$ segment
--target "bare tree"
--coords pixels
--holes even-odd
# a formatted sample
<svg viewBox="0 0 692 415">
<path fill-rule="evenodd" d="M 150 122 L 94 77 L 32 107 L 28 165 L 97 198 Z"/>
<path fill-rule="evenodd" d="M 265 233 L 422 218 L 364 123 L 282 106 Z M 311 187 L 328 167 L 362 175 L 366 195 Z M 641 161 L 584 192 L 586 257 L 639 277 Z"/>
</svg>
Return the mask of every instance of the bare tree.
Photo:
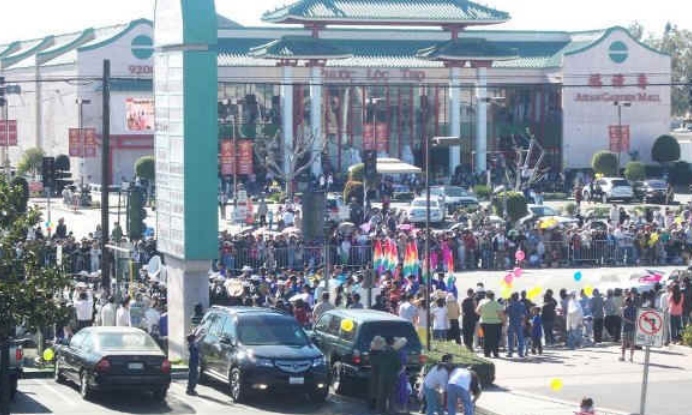
<svg viewBox="0 0 692 415">
<path fill-rule="evenodd" d="M 286 195 L 290 197 L 292 192 L 291 183 L 300 175 L 312 166 L 326 146 L 326 142 L 322 143 L 322 147 L 319 151 L 314 147 L 316 138 L 311 132 L 306 132 L 302 127 L 294 138 L 293 144 L 292 148 L 284 148 L 283 141 L 280 136 L 282 132 L 279 128 L 273 137 L 259 138 L 255 139 L 254 148 L 255 154 L 259 160 L 265 164 L 266 168 L 279 178 L 285 182 L 285 189 Z"/>
</svg>

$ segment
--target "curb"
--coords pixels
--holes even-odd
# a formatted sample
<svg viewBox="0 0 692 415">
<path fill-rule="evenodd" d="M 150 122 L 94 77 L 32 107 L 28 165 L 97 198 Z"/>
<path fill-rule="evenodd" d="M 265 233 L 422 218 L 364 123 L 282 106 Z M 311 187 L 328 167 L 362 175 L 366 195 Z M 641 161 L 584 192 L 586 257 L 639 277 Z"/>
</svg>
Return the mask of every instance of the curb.
<svg viewBox="0 0 692 415">
<path fill-rule="evenodd" d="M 44 368 L 40 369 L 36 368 L 24 368 L 21 379 L 49 379 L 53 377 L 54 373 L 52 368 Z M 171 375 L 173 379 L 182 379 L 186 377 L 188 370 L 186 367 L 173 367 L 171 370 Z"/>
</svg>

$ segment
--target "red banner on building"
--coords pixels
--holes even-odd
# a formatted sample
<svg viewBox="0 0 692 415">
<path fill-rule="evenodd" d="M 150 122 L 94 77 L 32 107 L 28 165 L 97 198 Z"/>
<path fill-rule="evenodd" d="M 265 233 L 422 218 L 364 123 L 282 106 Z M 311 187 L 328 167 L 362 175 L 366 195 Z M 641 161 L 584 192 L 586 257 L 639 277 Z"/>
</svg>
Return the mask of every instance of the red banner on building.
<svg viewBox="0 0 692 415">
<path fill-rule="evenodd" d="M 233 175 L 235 172 L 234 164 L 235 160 L 234 142 L 232 140 L 226 139 L 221 141 L 221 155 L 220 159 L 221 169 L 221 175 Z"/>
<path fill-rule="evenodd" d="M 363 124 L 363 150 L 376 150 L 379 152 L 388 152 L 389 127 L 387 123 L 378 123 L 374 124 Z"/>
<path fill-rule="evenodd" d="M 248 140 L 239 140 L 238 143 L 238 174 L 243 175 L 248 175 L 253 174 L 253 145 L 252 141 Z"/>
<path fill-rule="evenodd" d="M 615 152 L 628 152 L 630 148 L 630 129 L 629 125 L 617 126 L 609 126 L 609 133 L 610 151 Z"/>
<path fill-rule="evenodd" d="M 96 130 L 93 128 L 85 128 L 81 129 L 77 128 L 69 128 L 69 153 L 70 157 L 78 157 L 93 158 L 97 156 Z"/>
<path fill-rule="evenodd" d="M 15 120 L 11 120 L 7 121 L 3 120 L 0 120 L 0 146 L 18 146 L 17 121 Z"/>
</svg>

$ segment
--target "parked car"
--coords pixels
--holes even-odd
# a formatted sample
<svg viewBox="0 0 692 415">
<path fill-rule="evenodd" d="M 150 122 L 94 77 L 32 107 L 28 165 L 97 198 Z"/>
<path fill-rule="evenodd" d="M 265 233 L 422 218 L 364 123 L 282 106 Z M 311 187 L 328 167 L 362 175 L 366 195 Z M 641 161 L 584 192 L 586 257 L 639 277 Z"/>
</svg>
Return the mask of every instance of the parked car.
<svg viewBox="0 0 692 415">
<path fill-rule="evenodd" d="M 643 181 L 638 181 L 633 183 L 633 189 L 636 199 L 640 200 L 644 203 L 653 203 L 666 204 L 668 185 L 664 180 L 656 179 L 650 179 Z"/>
<path fill-rule="evenodd" d="M 329 394 L 328 369 L 324 355 L 311 341 L 297 321 L 290 315 L 272 309 L 245 307 L 212 307 L 205 315 L 201 324 L 203 335 L 200 345 L 201 378 L 210 377 L 228 385 L 231 398 L 238 403 L 246 400 L 251 392 L 260 392 L 266 395 L 275 391 L 308 394 L 313 401 L 324 402 Z"/>
<path fill-rule="evenodd" d="M 23 350 L 20 342 L 10 340 L 10 347 L 9 354 L 10 358 L 9 363 L 9 379 L 10 399 L 14 401 L 18 388 L 18 383 L 23 373 Z M 0 379 L 0 391 L 4 389 L 4 385 L 1 383 L 3 379 Z"/>
<path fill-rule="evenodd" d="M 419 197 L 414 199 L 407 211 L 408 220 L 412 223 L 426 223 L 427 198 L 423 197 Z M 445 216 L 443 204 L 439 198 L 431 195 L 430 204 L 430 223 L 440 223 L 444 221 Z"/>
<path fill-rule="evenodd" d="M 602 178 L 597 180 L 592 183 L 585 186 L 582 190 L 582 195 L 585 200 L 599 200 L 605 203 L 607 203 L 612 200 L 620 200 L 626 203 L 630 202 L 634 197 L 634 192 L 632 187 L 628 181 L 622 178 L 616 178 Z"/>
<path fill-rule="evenodd" d="M 530 204 L 526 206 L 529 213 L 518 221 L 522 225 L 543 218 L 554 218 L 557 223 L 563 225 L 574 223 L 578 223 L 577 219 L 570 217 L 562 216 L 553 208 L 549 206 L 543 205 L 538 205 Z"/>
<path fill-rule="evenodd" d="M 412 323 L 397 316 L 384 312 L 366 309 L 336 309 L 324 313 L 317 322 L 311 336 L 314 342 L 326 356 L 331 370 L 331 383 L 335 392 L 341 394 L 352 392 L 357 384 L 366 384 L 371 373 L 371 368 L 369 360 L 369 352 L 370 344 L 376 335 L 389 339 L 403 337 L 407 339 L 407 343 L 404 349 L 408 355 L 407 372 L 411 381 L 415 381 L 425 360 L 420 341 Z M 346 331 L 342 325 L 343 320 L 351 320 L 353 324 L 351 330 Z"/>
<path fill-rule="evenodd" d="M 164 353 L 150 335 L 140 329 L 127 327 L 89 327 L 79 331 L 67 343 L 56 346 L 54 377 L 58 383 L 68 379 L 79 384 L 79 392 L 83 399 L 89 399 L 95 391 L 147 391 L 152 393 L 155 400 L 164 401 L 171 382 L 171 364 Z"/>
<path fill-rule="evenodd" d="M 430 188 L 431 195 L 435 195 L 441 198 L 444 205 L 448 213 L 453 214 L 459 207 L 466 207 L 470 206 L 475 207 L 479 205 L 478 199 L 462 187 L 454 186 L 434 186 Z"/>
</svg>

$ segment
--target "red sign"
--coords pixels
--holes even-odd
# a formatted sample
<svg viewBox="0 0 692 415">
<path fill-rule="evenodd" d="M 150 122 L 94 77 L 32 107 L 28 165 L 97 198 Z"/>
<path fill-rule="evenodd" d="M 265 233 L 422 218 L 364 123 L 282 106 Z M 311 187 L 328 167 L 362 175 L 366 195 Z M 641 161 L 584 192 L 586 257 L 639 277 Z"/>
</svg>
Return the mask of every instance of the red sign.
<svg viewBox="0 0 692 415">
<path fill-rule="evenodd" d="M 238 174 L 244 175 L 248 175 L 253 174 L 253 143 L 249 140 L 239 140 L 238 143 Z"/>
<path fill-rule="evenodd" d="M 70 157 L 91 158 L 96 157 L 97 153 L 96 132 L 95 128 L 85 128 L 81 129 L 77 128 L 71 128 L 69 131 L 69 153 Z"/>
<path fill-rule="evenodd" d="M 376 150 L 379 152 L 388 152 L 389 127 L 387 123 L 378 123 L 374 124 L 364 124 L 363 129 L 363 150 Z"/>
<path fill-rule="evenodd" d="M 628 125 L 621 126 L 609 126 L 609 131 L 610 151 L 615 152 L 625 152 L 629 151 L 630 147 L 630 129 Z"/>
<path fill-rule="evenodd" d="M 15 120 L 10 120 L 6 122 L 5 120 L 0 120 L 0 146 L 18 146 L 17 121 Z"/>
<path fill-rule="evenodd" d="M 653 336 L 659 333 L 663 329 L 664 325 L 660 315 L 657 312 L 648 311 L 644 312 L 639 316 L 638 323 L 639 330 L 646 335 Z"/>
<path fill-rule="evenodd" d="M 234 163 L 235 165 L 235 160 L 234 141 L 226 139 L 221 141 L 221 156 L 220 154 L 221 174 L 224 175 L 233 175 L 235 172 Z"/>
</svg>

